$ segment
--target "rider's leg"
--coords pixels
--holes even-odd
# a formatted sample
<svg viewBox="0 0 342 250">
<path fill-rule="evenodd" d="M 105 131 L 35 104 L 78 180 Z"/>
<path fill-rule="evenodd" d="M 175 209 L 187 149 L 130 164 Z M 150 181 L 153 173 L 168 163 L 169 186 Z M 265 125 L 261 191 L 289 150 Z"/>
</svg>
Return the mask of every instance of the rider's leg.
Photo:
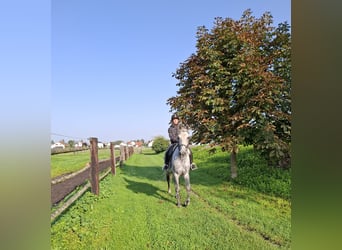
<svg viewBox="0 0 342 250">
<path fill-rule="evenodd" d="M 165 153 L 164 158 L 164 165 L 163 170 L 167 170 L 169 162 L 170 156 L 169 157 L 172 145 L 170 145 Z"/>
</svg>

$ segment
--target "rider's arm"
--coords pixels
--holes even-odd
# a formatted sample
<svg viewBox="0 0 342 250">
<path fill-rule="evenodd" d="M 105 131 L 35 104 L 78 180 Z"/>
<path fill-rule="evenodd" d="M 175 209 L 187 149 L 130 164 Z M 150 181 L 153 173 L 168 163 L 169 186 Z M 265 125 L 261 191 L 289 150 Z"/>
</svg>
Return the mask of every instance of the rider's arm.
<svg viewBox="0 0 342 250">
<path fill-rule="evenodd" d="M 177 128 L 173 127 L 170 127 L 168 130 L 169 136 L 171 143 L 177 143 L 179 139 L 178 138 L 178 133 Z"/>
</svg>

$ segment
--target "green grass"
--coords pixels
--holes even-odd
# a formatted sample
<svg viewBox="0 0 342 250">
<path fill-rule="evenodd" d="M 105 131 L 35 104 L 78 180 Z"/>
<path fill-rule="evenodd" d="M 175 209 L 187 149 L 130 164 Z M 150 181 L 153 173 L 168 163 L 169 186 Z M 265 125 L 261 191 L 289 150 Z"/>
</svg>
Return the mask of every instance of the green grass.
<svg viewBox="0 0 342 250">
<path fill-rule="evenodd" d="M 90 150 L 85 150 L 87 151 L 82 151 L 74 152 L 59 154 L 51 155 L 51 178 L 53 178 L 61 175 L 70 173 L 75 172 L 85 167 L 90 161 Z M 98 152 L 98 156 L 99 160 L 109 159 L 110 157 L 110 150 L 108 149 L 99 149 Z M 115 156 L 119 156 L 121 151 L 117 150 L 115 152 Z"/>
<path fill-rule="evenodd" d="M 290 200 L 291 196 L 291 169 L 285 170 L 267 166 L 267 163 L 261 156 L 254 152 L 252 146 L 244 147 L 241 146 L 237 155 L 238 169 L 238 177 L 231 181 L 235 184 L 239 184 L 240 186 L 247 187 L 256 191 L 272 195 Z M 203 166 L 202 170 L 207 174 L 215 178 L 216 181 L 230 181 L 230 158 L 229 154 L 218 149 L 215 154 L 209 154 L 208 149 L 201 147 L 197 147 L 192 150 L 196 156 L 196 162 Z"/>
<path fill-rule="evenodd" d="M 95 196 L 88 191 L 51 225 L 51 249 L 280 249 L 289 249 L 291 241 L 290 237 L 291 205 L 290 200 L 255 188 L 257 184 L 251 185 L 252 181 L 239 183 L 229 181 L 229 154 L 220 152 L 214 155 L 209 155 L 206 149 L 200 148 L 194 149 L 194 158 L 200 169 L 191 172 L 191 183 L 193 191 L 191 198 L 191 204 L 186 208 L 176 208 L 174 194 L 167 194 L 167 184 L 161 170 L 163 163 L 163 154 L 155 154 L 148 152 L 141 154 L 135 154 L 126 161 L 123 168 L 118 168 L 116 176 L 109 175 L 100 182 L 100 196 Z M 181 194 L 183 202 L 185 197 L 185 191 L 182 185 Z M 245 148 L 241 152 L 245 151 L 250 155 L 249 149 Z M 242 162 L 241 171 L 245 167 Z"/>
</svg>

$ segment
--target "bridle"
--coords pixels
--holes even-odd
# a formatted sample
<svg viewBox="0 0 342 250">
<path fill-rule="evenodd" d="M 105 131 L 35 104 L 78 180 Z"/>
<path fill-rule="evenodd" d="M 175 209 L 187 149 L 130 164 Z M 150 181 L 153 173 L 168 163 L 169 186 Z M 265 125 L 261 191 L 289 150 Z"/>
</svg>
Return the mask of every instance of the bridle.
<svg viewBox="0 0 342 250">
<path fill-rule="evenodd" d="M 180 154 L 182 154 L 181 151 L 182 153 L 182 148 L 185 148 L 186 151 L 189 147 L 189 143 L 187 144 L 182 143 L 182 141 L 181 137 L 179 137 L 178 146 L 178 147 Z"/>
</svg>

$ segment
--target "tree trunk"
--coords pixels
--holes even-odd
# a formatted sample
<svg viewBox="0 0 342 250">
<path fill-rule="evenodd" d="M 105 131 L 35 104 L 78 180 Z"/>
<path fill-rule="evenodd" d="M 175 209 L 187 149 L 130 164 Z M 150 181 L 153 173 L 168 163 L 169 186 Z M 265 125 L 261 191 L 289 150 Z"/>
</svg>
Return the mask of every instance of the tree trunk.
<svg viewBox="0 0 342 250">
<path fill-rule="evenodd" d="M 237 146 L 234 146 L 231 152 L 230 161 L 231 159 L 231 178 L 233 179 L 237 177 Z"/>
</svg>

